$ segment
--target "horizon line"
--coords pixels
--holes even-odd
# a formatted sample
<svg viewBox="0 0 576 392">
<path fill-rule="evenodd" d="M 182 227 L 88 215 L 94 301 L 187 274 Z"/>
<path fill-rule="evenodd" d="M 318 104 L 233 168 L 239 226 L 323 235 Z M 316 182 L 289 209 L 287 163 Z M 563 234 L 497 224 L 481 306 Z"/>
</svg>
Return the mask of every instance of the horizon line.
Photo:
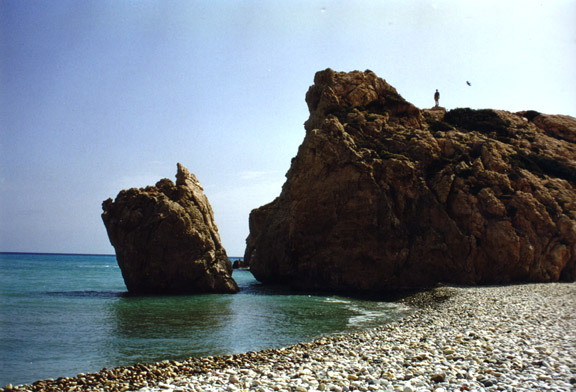
<svg viewBox="0 0 576 392">
<path fill-rule="evenodd" d="M 88 256 L 116 256 L 115 254 L 93 253 L 76 253 L 54 252 L 34 252 L 14 251 L 16 252 L 10 251 L 0 251 L 0 254 L 20 254 L 41 255 L 67 255 Z"/>
<path fill-rule="evenodd" d="M 18 252 L 4 251 L 0 251 L 0 254 L 11 254 L 15 255 L 19 254 L 24 255 L 28 254 L 29 255 L 52 255 L 73 256 L 116 256 L 116 254 L 91 253 L 73 253 L 51 252 Z M 229 258 L 239 259 L 243 259 L 243 257 L 231 256 L 226 256 Z"/>
</svg>

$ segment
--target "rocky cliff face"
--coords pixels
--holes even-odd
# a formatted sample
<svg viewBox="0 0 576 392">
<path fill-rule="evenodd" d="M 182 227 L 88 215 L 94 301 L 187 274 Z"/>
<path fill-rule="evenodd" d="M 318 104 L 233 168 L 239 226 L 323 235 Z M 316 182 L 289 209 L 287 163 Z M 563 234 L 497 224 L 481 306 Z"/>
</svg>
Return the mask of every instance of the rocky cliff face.
<svg viewBox="0 0 576 392">
<path fill-rule="evenodd" d="M 208 292 L 233 293 L 238 291 L 238 287 L 232 277 L 232 266 L 221 243 L 211 207 L 197 178 L 179 163 L 175 184 L 169 179 L 162 179 L 154 186 L 138 189 L 134 188 L 121 191 L 114 201 L 110 199 L 104 201 L 102 217 L 110 240 L 115 249 L 118 262 L 127 288 L 131 293 L 170 294 Z"/>
<path fill-rule="evenodd" d="M 456 109 L 446 113 L 444 109 L 420 110 L 402 98 L 395 89 L 370 71 L 341 73 L 327 69 L 317 74 L 306 96 L 311 117 L 305 122 L 306 136 L 293 161 L 280 196 L 272 202 L 252 211 L 245 258 L 256 278 L 263 282 L 282 282 L 309 289 L 378 291 L 427 286 L 439 282 L 463 284 L 490 284 L 514 282 L 543 282 L 576 279 L 576 119 L 568 116 L 550 116 L 531 111 L 519 113 L 491 110 Z"/>
</svg>

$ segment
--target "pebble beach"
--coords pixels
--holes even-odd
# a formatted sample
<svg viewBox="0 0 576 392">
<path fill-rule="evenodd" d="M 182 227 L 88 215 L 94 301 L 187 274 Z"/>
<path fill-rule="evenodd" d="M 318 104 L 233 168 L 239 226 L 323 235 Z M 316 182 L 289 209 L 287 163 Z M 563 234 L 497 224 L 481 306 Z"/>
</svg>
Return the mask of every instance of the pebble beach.
<svg viewBox="0 0 576 392">
<path fill-rule="evenodd" d="M 292 392 L 331 391 L 337 392 L 358 391 L 414 392 L 419 391 L 576 391 L 576 282 L 482 287 L 440 287 L 405 298 L 403 302 L 416 310 L 410 316 L 378 328 L 348 335 L 325 337 L 315 341 L 287 347 L 221 357 L 191 358 L 183 362 L 169 361 L 152 364 L 140 364 L 54 380 L 40 380 L 31 385 L 7 386 L 3 390 L 32 391 L 137 391 L 143 392 L 286 391 Z"/>
</svg>

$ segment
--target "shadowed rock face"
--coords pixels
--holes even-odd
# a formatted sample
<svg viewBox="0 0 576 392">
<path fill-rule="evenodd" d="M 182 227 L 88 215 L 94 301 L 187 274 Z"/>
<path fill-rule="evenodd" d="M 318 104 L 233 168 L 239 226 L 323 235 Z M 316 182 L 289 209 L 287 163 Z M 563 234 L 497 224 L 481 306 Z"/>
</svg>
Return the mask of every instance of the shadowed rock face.
<svg viewBox="0 0 576 392">
<path fill-rule="evenodd" d="M 168 179 L 162 179 L 154 186 L 138 189 L 134 188 L 121 191 L 113 202 L 112 198 L 103 202 L 103 212 L 102 216 L 110 240 L 115 249 L 117 258 L 126 285 L 130 293 L 153 294 L 173 294 L 206 292 L 233 293 L 238 291 L 238 286 L 232 278 L 232 266 L 221 243 L 211 207 L 198 180 L 182 165 L 178 164 L 177 179 L 176 185 Z"/>
<path fill-rule="evenodd" d="M 306 135 L 291 166 L 280 196 L 270 203 L 252 211 L 245 258 L 256 278 L 263 282 L 281 282 L 308 289 L 379 291 L 428 286 L 440 282 L 463 284 L 491 284 L 515 282 L 543 282 L 576 279 L 576 119 L 568 116 L 552 116 L 531 112 L 513 113 L 496 110 L 456 109 L 446 113 L 444 109 L 420 110 L 406 101 L 389 85 L 370 71 L 338 73 L 329 69 L 317 73 L 306 97 L 311 116 L 305 124 Z"/>
</svg>

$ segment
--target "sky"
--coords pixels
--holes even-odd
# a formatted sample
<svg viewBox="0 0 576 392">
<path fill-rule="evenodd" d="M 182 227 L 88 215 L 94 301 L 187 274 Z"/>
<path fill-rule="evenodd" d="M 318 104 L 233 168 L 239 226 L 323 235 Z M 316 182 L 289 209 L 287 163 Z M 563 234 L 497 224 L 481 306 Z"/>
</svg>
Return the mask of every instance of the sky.
<svg viewBox="0 0 576 392">
<path fill-rule="evenodd" d="M 152 185 L 162 178 L 174 179 L 178 161 L 198 177 L 213 208 L 223 245 L 230 257 L 243 257 L 250 210 L 272 201 L 279 194 L 287 171 L 305 135 L 303 124 L 309 116 L 304 97 L 317 71 L 332 67 L 335 71 L 371 70 L 391 84 L 407 100 L 421 108 L 432 107 L 435 88 L 441 92 L 440 106 L 502 109 L 511 111 L 530 110 L 576 117 L 576 0 L 484 0 L 480 1 L 358 0 L 168 0 L 0 0 L 0 251 L 114 254 L 101 219 L 101 202 L 128 188 Z"/>
</svg>

